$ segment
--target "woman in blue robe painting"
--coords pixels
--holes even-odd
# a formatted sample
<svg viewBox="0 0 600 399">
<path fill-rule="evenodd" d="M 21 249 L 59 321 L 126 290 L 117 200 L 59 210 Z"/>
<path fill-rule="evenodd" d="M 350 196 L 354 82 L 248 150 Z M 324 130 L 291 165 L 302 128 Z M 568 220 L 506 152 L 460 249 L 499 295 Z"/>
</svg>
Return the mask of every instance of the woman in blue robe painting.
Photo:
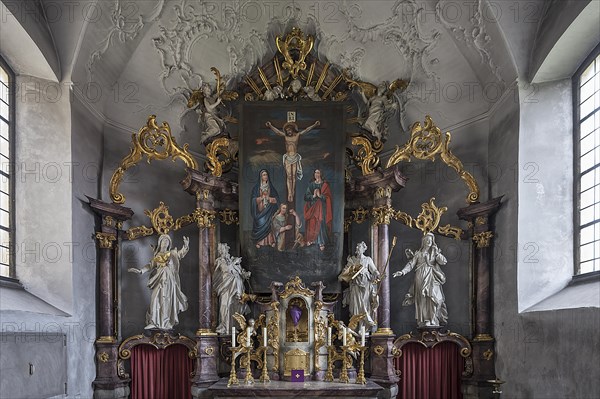
<svg viewBox="0 0 600 399">
<path fill-rule="evenodd" d="M 259 180 L 252 190 L 251 211 L 253 222 L 251 238 L 256 244 L 256 249 L 265 246 L 275 246 L 275 239 L 271 229 L 271 222 L 274 214 L 278 211 L 279 205 L 279 196 L 277 191 L 271 182 L 268 170 L 262 169 L 259 173 Z"/>
</svg>

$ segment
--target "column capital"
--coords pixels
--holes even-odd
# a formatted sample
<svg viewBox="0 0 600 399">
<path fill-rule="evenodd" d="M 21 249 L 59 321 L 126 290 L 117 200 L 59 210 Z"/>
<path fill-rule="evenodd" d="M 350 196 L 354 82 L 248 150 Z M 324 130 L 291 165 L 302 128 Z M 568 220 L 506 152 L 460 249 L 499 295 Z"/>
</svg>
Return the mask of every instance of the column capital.
<svg viewBox="0 0 600 399">
<path fill-rule="evenodd" d="M 116 235 L 113 233 L 97 232 L 95 236 L 98 242 L 100 248 L 106 249 L 110 249 L 113 247 L 113 243 L 116 239 Z"/>
</svg>

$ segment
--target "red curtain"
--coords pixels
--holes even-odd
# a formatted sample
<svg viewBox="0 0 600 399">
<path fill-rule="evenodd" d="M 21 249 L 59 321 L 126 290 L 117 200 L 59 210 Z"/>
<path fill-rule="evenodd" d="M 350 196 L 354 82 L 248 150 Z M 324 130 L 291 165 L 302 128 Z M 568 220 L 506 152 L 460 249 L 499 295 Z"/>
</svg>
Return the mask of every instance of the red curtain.
<svg viewBox="0 0 600 399">
<path fill-rule="evenodd" d="M 190 375 L 193 370 L 193 360 L 188 357 L 188 349 L 184 345 L 176 344 L 163 349 L 157 349 L 150 345 L 137 345 L 132 349 L 131 362 L 131 399 L 188 399 L 192 396 L 190 390 L 191 386 Z"/>
<path fill-rule="evenodd" d="M 461 386 L 461 376 L 464 365 L 464 359 L 460 356 L 458 346 L 450 342 L 443 342 L 430 349 L 416 343 L 405 344 L 402 348 L 402 356 L 396 359 L 396 368 L 401 371 L 398 394 L 397 399 L 462 399 Z"/>
</svg>

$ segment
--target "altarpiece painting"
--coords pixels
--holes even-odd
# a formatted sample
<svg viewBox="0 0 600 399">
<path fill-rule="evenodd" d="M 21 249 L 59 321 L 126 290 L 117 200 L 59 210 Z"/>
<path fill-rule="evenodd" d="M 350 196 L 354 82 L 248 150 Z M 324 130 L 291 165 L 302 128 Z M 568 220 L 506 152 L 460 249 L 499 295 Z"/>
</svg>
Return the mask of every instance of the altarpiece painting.
<svg viewBox="0 0 600 399">
<path fill-rule="evenodd" d="M 327 108 L 315 102 L 271 103 L 244 103 L 241 114 L 240 155 L 240 227 L 242 255 L 252 273 L 251 286 L 258 292 L 269 292 L 270 281 L 286 281 L 293 276 L 298 275 L 308 281 L 323 281 L 329 290 L 335 291 L 340 287 L 336 277 L 340 270 L 343 242 L 345 127 L 343 103 L 329 104 Z"/>
</svg>

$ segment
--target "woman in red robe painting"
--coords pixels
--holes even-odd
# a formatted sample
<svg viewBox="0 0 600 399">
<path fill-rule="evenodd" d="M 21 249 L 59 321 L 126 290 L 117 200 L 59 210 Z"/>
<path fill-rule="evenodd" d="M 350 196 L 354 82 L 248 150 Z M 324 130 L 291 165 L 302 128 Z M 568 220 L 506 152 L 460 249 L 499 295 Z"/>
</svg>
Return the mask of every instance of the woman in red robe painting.
<svg viewBox="0 0 600 399">
<path fill-rule="evenodd" d="M 305 203 L 304 209 L 305 229 L 305 239 L 308 246 L 316 243 L 322 252 L 325 248 L 325 244 L 329 243 L 329 238 L 331 234 L 332 222 L 332 205 L 330 188 L 328 183 L 322 179 L 321 170 L 317 169 L 314 172 L 313 179 L 308 186 L 304 197 Z"/>
</svg>

